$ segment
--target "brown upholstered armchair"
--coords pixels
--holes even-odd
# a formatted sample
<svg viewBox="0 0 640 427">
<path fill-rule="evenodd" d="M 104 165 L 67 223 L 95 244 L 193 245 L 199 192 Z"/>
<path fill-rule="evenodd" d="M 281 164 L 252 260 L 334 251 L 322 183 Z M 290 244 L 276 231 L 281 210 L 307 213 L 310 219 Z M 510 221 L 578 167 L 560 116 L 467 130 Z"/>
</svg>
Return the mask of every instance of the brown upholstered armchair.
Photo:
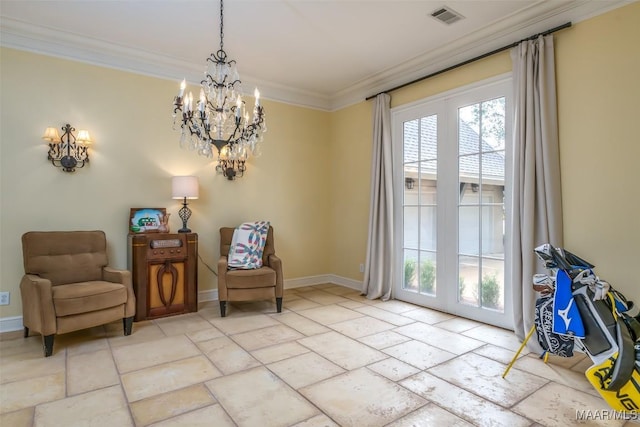
<svg viewBox="0 0 640 427">
<path fill-rule="evenodd" d="M 103 231 L 52 231 L 48 232 L 27 232 L 22 237 L 23 258 L 25 273 L 20 284 L 23 312 L 24 335 L 26 339 L 30 330 L 42 334 L 45 358 L 52 354 L 55 335 L 92 327 L 123 319 L 124 335 L 130 335 L 135 311 L 135 299 L 130 272 L 125 270 L 117 270 L 107 267 L 106 238 Z"/>
<path fill-rule="evenodd" d="M 278 314 L 282 309 L 283 283 L 282 262 L 275 254 L 273 229 L 270 225 L 262 258 L 263 264 L 262 268 L 247 270 L 228 270 L 228 256 L 235 228 L 226 227 L 220 228 L 220 250 L 221 256 L 218 262 L 218 287 L 221 316 L 225 318 L 227 301 L 239 301 L 275 298 Z"/>
</svg>

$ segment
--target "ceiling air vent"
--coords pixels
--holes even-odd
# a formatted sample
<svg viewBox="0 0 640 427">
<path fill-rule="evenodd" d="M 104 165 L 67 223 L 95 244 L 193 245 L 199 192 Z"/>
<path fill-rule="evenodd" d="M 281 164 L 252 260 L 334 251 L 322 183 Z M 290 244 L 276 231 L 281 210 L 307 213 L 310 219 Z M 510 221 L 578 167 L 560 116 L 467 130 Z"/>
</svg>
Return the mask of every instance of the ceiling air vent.
<svg viewBox="0 0 640 427">
<path fill-rule="evenodd" d="M 445 6 L 431 13 L 431 16 L 440 21 L 444 23 L 449 25 L 464 18 L 463 16 L 449 8 Z"/>
</svg>

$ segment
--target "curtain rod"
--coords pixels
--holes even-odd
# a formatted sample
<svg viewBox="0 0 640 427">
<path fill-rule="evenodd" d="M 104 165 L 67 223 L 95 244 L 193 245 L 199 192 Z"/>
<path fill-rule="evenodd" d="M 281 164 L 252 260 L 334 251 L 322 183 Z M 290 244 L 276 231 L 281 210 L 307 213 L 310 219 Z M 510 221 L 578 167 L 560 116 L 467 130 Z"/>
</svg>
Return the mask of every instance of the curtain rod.
<svg viewBox="0 0 640 427">
<path fill-rule="evenodd" d="M 374 98 L 380 94 L 390 92 L 402 88 L 438 75 L 487 57 L 511 48 L 515 47 L 521 42 L 535 39 L 540 36 L 545 36 L 566 28 L 571 27 L 572 23 L 568 22 L 561 25 L 518 41 L 506 46 L 499 48 L 487 53 L 478 56 L 441 70 L 400 85 L 375 94 L 366 98 L 367 101 Z"/>
</svg>

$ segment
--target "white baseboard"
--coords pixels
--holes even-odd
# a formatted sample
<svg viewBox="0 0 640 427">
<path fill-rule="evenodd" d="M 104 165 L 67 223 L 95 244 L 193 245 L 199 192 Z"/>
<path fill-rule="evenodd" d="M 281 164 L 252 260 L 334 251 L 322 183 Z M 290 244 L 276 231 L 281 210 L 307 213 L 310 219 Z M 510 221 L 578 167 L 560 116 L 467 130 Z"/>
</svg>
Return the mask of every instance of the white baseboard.
<svg viewBox="0 0 640 427">
<path fill-rule="evenodd" d="M 285 279 L 284 284 L 284 289 L 291 289 L 301 287 L 323 284 L 331 283 L 331 274 L 325 274 L 323 275 L 310 276 L 292 279 Z"/>
<path fill-rule="evenodd" d="M 362 282 L 333 274 L 326 274 L 324 275 L 310 276 L 292 279 L 286 279 L 284 282 L 284 289 L 291 289 L 300 287 L 331 283 L 347 287 L 356 290 L 362 290 Z M 23 329 L 22 316 L 0 318 L 0 333 L 16 331 Z M 198 291 L 198 302 L 204 302 L 218 300 L 218 289 Z"/>
<path fill-rule="evenodd" d="M 362 286 L 362 282 L 332 274 L 310 276 L 292 279 L 285 279 L 284 284 L 284 289 L 292 289 L 302 287 L 329 283 L 344 286 L 356 290 L 361 290 Z M 198 294 L 198 302 L 204 302 L 218 300 L 218 290 L 216 289 L 201 291 Z"/>
<path fill-rule="evenodd" d="M 363 282 L 336 275 L 330 273 L 328 282 L 350 288 L 356 290 L 361 291 Z"/>
<path fill-rule="evenodd" d="M 198 291 L 198 302 L 206 302 L 211 301 L 218 300 L 218 291 L 217 289 L 214 289 L 210 290 Z"/>
<path fill-rule="evenodd" d="M 0 318 L 0 333 L 21 330 L 23 329 L 22 316 L 14 316 L 12 317 L 8 317 Z"/>
</svg>

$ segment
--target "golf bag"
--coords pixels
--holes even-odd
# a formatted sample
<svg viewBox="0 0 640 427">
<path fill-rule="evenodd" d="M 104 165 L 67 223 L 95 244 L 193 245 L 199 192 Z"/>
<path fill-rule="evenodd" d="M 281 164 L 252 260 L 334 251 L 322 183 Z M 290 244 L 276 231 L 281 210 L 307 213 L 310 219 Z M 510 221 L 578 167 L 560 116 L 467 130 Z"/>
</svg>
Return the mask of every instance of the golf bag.
<svg viewBox="0 0 640 427">
<path fill-rule="evenodd" d="M 533 288 L 542 294 L 536 303 L 535 324 L 538 340 L 544 351 L 542 357 L 550 353 L 566 357 L 572 356 L 574 347 L 587 354 L 594 364 L 584 374 L 613 409 L 624 411 L 640 411 L 640 321 L 628 313 L 634 306 L 624 296 L 594 274 L 592 264 L 565 250 L 546 244 L 535 248 L 535 253 L 549 271 L 549 275 L 534 275 Z"/>
</svg>

